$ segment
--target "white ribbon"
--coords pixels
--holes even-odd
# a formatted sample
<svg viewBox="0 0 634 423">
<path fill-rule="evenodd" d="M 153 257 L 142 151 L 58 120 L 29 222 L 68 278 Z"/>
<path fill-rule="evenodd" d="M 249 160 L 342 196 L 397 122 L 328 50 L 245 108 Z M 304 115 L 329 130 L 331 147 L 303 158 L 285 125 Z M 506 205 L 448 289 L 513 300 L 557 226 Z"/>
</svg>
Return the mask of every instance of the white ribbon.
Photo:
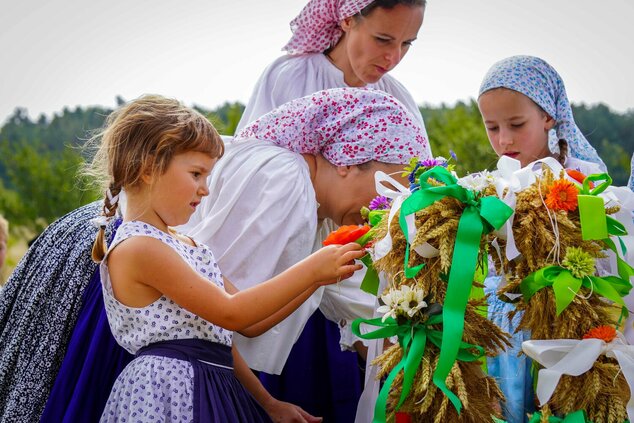
<svg viewBox="0 0 634 423">
<path fill-rule="evenodd" d="M 107 225 L 109 220 L 106 216 L 102 215 L 99 216 L 89 220 L 91 221 L 90 222 L 95 228 L 99 229 L 103 227 L 104 229 Z"/>
<path fill-rule="evenodd" d="M 113 206 L 118 202 L 119 198 L 119 194 L 113 196 L 110 189 L 109 188 L 106 192 L 107 197 L 108 197 L 110 205 Z"/>
<path fill-rule="evenodd" d="M 592 338 L 580 340 L 567 339 L 547 340 L 534 340 L 522 342 L 522 349 L 530 357 L 545 367 L 539 371 L 536 393 L 541 405 L 547 404 L 555 390 L 562 375 L 579 376 L 592 368 L 598 357 L 602 354 L 616 359 L 627 382 L 631 392 L 634 392 L 634 346 L 625 343 L 620 332 L 616 339 L 609 343 L 600 339 Z M 630 421 L 634 421 L 634 398 L 631 394 L 627 406 L 627 411 Z"/>
<path fill-rule="evenodd" d="M 533 162 L 524 167 L 521 166 L 521 162 L 508 156 L 501 156 L 497 164 L 497 174 L 494 183 L 498 197 L 514 210 L 516 205 L 516 193 L 525 189 L 531 185 L 536 181 L 536 175 L 542 168 L 534 169 L 537 164 L 546 164 L 555 174 L 559 174 L 563 168 L 559 162 L 551 157 L 540 159 Z M 515 259 L 520 253 L 516 246 L 512 229 L 514 214 L 506 221 L 501 231 L 497 233 L 507 239 L 505 253 L 509 260 Z M 508 188 L 506 194 L 503 192 Z"/>
<path fill-rule="evenodd" d="M 395 215 L 399 210 L 404 200 L 411 195 L 410 190 L 382 171 L 375 172 L 375 187 L 378 194 L 391 199 L 392 203 L 388 217 L 388 228 L 386 236 L 374 244 L 373 251 L 373 260 L 378 260 L 386 256 L 392 250 L 392 238 L 390 232 L 390 226 Z M 439 255 L 439 250 L 427 243 L 412 248 L 420 255 L 427 258 L 435 257 Z M 408 228 L 408 238 L 411 244 L 416 234 L 415 215 L 412 214 L 405 217 Z M 385 182 L 394 186 L 396 190 L 390 188 L 384 184 Z"/>
</svg>

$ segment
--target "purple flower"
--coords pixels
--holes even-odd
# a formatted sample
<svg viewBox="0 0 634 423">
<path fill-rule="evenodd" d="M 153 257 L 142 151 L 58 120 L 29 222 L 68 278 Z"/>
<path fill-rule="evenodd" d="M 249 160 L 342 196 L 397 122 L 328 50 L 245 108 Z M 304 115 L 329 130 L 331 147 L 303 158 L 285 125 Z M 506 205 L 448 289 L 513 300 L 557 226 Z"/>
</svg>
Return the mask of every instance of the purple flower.
<svg viewBox="0 0 634 423">
<path fill-rule="evenodd" d="M 452 150 L 450 148 L 450 155 L 452 159 L 453 157 L 454 161 L 458 161 L 457 158 L 457 157 L 456 153 Z"/>
<path fill-rule="evenodd" d="M 436 166 L 440 165 L 440 163 L 438 160 L 434 159 L 427 159 L 421 162 L 421 166 L 430 168 Z"/>
<path fill-rule="evenodd" d="M 369 207 L 370 210 L 385 210 L 390 208 L 391 204 L 391 200 L 388 198 L 384 196 L 377 196 L 370 202 Z"/>
</svg>

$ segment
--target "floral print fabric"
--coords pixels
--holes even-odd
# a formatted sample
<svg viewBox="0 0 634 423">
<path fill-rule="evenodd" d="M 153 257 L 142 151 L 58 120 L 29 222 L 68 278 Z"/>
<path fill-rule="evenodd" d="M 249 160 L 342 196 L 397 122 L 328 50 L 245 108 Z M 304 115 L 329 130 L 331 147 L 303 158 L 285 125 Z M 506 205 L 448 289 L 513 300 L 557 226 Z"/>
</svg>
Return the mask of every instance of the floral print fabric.
<svg viewBox="0 0 634 423">
<path fill-rule="evenodd" d="M 339 25 L 339 21 L 357 14 L 374 0 L 310 0 L 300 13 L 289 23 L 293 34 L 290 41 L 282 48 L 290 54 L 321 53 L 330 47 L 335 45 L 343 33 Z"/>
<path fill-rule="evenodd" d="M 540 58 L 531 56 L 513 56 L 495 63 L 489 70 L 484 78 L 479 91 L 479 95 L 496 88 L 505 88 L 513 90 L 525 95 L 531 99 L 556 121 L 555 131 L 556 138 L 551 137 L 551 149 L 556 146 L 559 139 L 565 139 L 569 146 L 571 156 L 580 159 L 598 164 L 603 170 L 607 169 L 593 146 L 588 142 L 575 123 L 572 110 L 567 96 L 563 80 L 554 68 Z"/>
<path fill-rule="evenodd" d="M 129 307 L 116 300 L 113 293 L 106 260 L 101 263 L 101 273 L 105 308 L 113 335 L 117 342 L 133 355 L 141 348 L 153 343 L 165 340 L 197 338 L 232 346 L 232 332 L 209 322 L 183 308 L 164 295 L 150 305 L 143 307 Z M 187 245 L 173 236 L 159 230 L 153 226 L 139 221 L 131 221 L 122 223 L 116 234 L 109 251 L 125 240 L 133 236 L 140 236 L 156 238 L 175 250 L 192 268 L 218 286 L 224 288 L 224 283 L 219 268 L 211 251 L 203 243 L 196 246 Z"/>
<path fill-rule="evenodd" d="M 422 159 L 431 158 L 431 151 L 423 129 L 401 103 L 392 96 L 384 92 L 365 88 L 336 88 L 320 92 L 288 102 L 268 113 L 246 127 L 236 136 L 235 142 L 253 138 L 274 143 L 297 153 L 320 154 L 335 166 L 356 165 L 375 160 L 384 163 L 407 164 L 414 156 Z"/>
</svg>

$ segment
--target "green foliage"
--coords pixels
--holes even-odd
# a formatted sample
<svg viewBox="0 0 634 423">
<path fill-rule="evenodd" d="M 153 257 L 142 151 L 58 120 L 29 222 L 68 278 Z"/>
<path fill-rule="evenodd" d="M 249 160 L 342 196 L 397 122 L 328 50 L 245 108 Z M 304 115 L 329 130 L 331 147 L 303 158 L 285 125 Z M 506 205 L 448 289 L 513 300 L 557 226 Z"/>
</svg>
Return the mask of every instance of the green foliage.
<svg viewBox="0 0 634 423">
<path fill-rule="evenodd" d="M 634 109 L 622 114 L 614 113 L 604 104 L 590 106 L 582 105 L 573 105 L 573 113 L 577 124 L 581 131 L 596 149 L 608 168 L 615 185 L 626 185 L 630 172 L 630 162 L 634 146 Z"/>
<path fill-rule="evenodd" d="M 456 167 L 457 174 L 465 174 L 485 169 L 493 169 L 497 161 L 497 157 L 489 143 L 476 102 L 472 100 L 468 105 L 460 101 L 453 107 L 442 105 L 438 107 L 425 106 L 420 109 L 422 113 L 434 155 L 440 155 L 444 157 L 449 157 L 449 151 L 453 150 L 457 156 Z"/>
<path fill-rule="evenodd" d="M 45 228 L 47 224 L 66 213 L 88 202 L 93 201 L 100 195 L 96 192 L 87 188 L 88 184 L 86 179 L 76 175 L 83 161 L 80 155 L 71 149 L 66 149 L 60 152 L 48 152 L 42 153 L 32 146 L 26 143 L 5 143 L 0 150 L 0 159 L 7 172 L 7 180 L 12 189 L 0 191 L 0 208 L 8 220 L 14 224 L 27 227 L 38 232 Z"/>
<path fill-rule="evenodd" d="M 237 102 L 233 103 L 225 102 L 223 105 L 212 111 L 210 111 L 197 107 L 195 108 L 209 119 L 221 135 L 228 135 L 233 136 L 244 110 L 245 106 Z"/>
</svg>

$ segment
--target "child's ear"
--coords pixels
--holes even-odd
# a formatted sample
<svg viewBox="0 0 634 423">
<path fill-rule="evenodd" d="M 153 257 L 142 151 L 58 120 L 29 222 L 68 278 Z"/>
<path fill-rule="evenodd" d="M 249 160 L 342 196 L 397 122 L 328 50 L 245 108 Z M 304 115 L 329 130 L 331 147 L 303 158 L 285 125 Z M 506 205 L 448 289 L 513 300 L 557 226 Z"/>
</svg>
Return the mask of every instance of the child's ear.
<svg viewBox="0 0 634 423">
<path fill-rule="evenodd" d="M 548 131 L 554 128 L 556 124 L 556 120 L 549 115 L 550 114 L 545 113 L 545 130 Z"/>
<path fill-rule="evenodd" d="M 151 185 L 153 181 L 154 177 L 154 173 L 152 171 L 152 167 L 150 166 L 145 166 L 143 170 L 141 171 L 141 175 L 140 177 L 142 182 L 148 185 Z"/>
</svg>

